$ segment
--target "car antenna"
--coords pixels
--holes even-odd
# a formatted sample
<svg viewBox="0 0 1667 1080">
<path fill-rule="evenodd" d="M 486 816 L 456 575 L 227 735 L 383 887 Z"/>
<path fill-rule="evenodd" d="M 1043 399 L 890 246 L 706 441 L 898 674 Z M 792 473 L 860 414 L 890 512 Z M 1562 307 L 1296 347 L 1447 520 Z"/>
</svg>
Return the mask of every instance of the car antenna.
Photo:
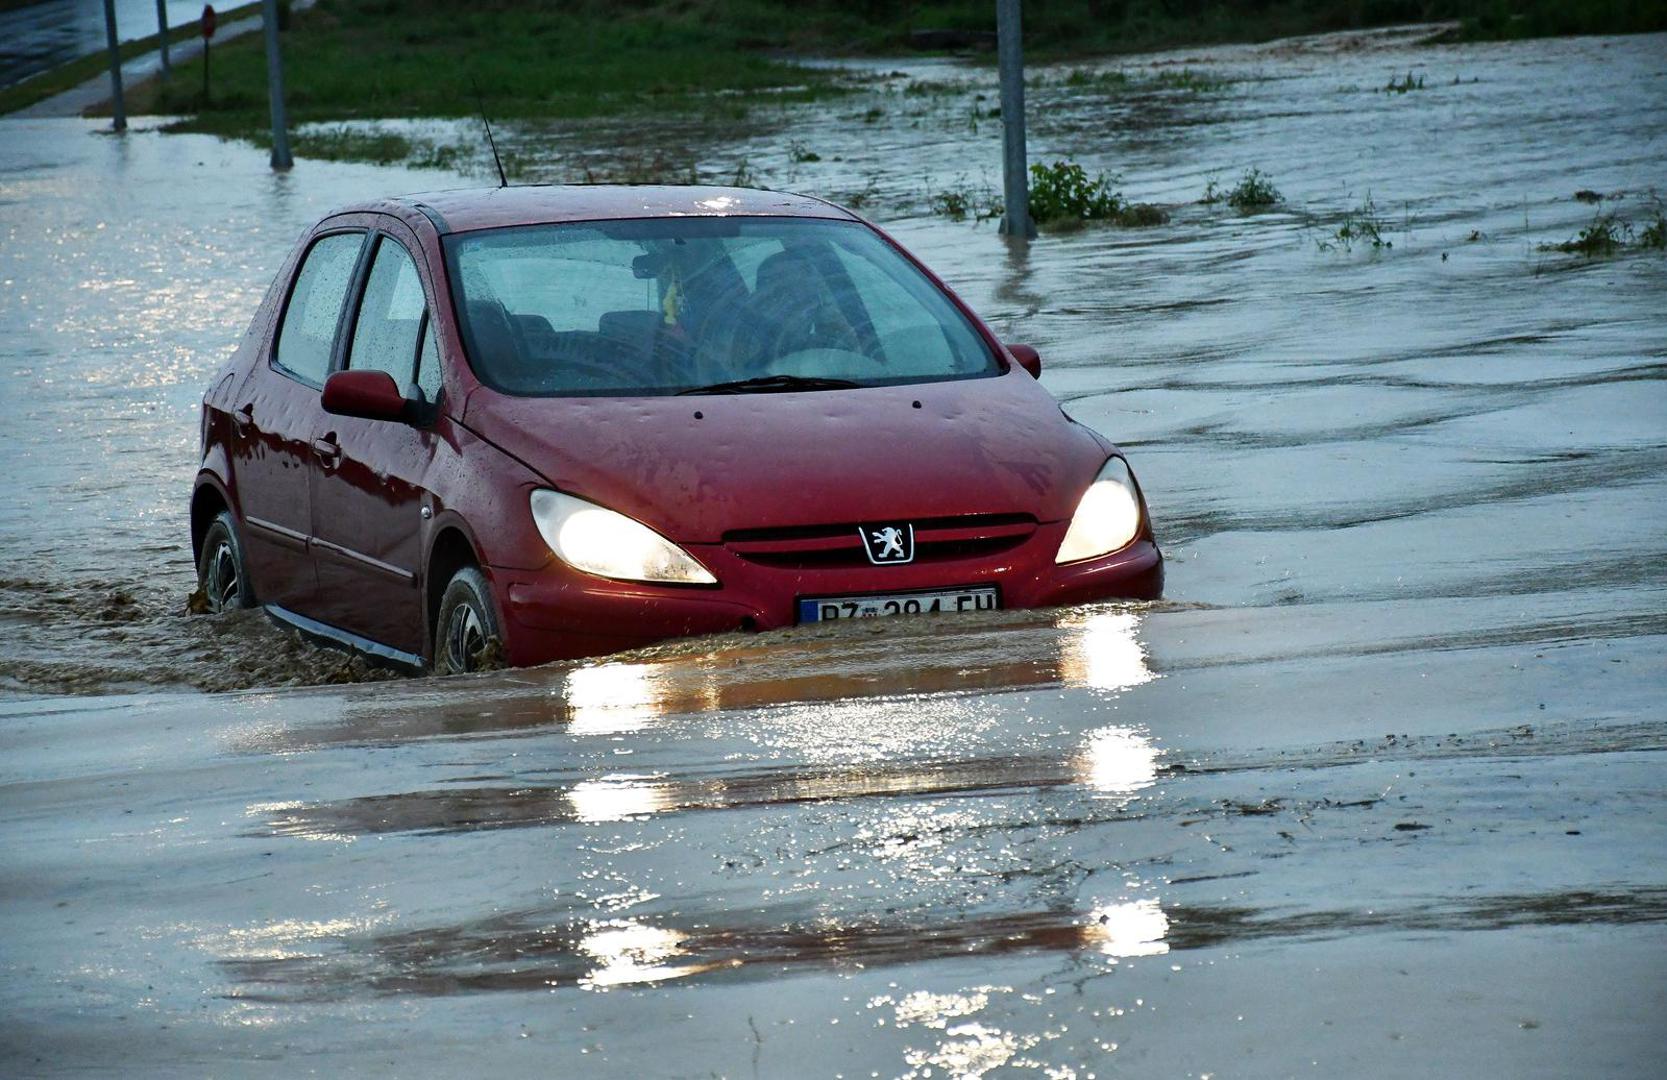
<svg viewBox="0 0 1667 1080">
<path fill-rule="evenodd" d="M 474 90 L 488 141 L 500 180 L 500 187 L 505 189 L 509 186 L 502 162 L 497 149 L 485 108 L 484 99 L 477 82 L 471 77 L 471 84 Z"/>
</svg>

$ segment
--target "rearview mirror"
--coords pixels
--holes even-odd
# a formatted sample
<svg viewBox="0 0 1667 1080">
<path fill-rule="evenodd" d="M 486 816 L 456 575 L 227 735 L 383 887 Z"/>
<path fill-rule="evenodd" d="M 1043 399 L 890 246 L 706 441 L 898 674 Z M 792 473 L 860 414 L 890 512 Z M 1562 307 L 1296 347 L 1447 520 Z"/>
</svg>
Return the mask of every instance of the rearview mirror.
<svg viewBox="0 0 1667 1080">
<path fill-rule="evenodd" d="M 407 402 L 393 378 L 383 370 L 342 370 L 329 376 L 323 386 L 322 405 L 324 411 L 331 414 L 379 420 L 405 420 Z"/>
<path fill-rule="evenodd" d="M 1035 348 L 1022 344 L 1010 344 L 1005 347 L 1020 366 L 1035 378 L 1040 379 L 1042 365 L 1039 354 Z"/>
</svg>

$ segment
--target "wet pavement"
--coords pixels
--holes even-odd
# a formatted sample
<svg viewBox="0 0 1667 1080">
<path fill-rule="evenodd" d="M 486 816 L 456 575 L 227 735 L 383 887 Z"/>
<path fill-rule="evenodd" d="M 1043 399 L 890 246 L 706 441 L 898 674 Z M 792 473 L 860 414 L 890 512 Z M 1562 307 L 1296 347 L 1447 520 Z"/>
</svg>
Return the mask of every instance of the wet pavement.
<svg viewBox="0 0 1667 1080">
<path fill-rule="evenodd" d="M 1220 50 L 1127 63 L 1130 79 L 1036 87 L 1032 154 L 1121 172 L 1124 194 L 1171 208 L 1169 225 L 1047 235 L 1025 252 L 978 224 L 929 215 L 932 192 L 979 184 L 1000 128 L 975 114 L 988 72 L 926 63 L 846 98 L 766 115 L 745 131 L 640 124 L 508 133 L 529 174 L 636 169 L 646 155 L 864 202 L 1005 335 L 1040 347 L 1050 390 L 1130 453 L 1171 563 L 1165 602 L 824 628 L 679 643 L 607 660 L 464 678 L 354 684 L 364 667 L 294 641 L 258 618 L 191 618 L 186 507 L 198 400 L 299 231 L 332 204 L 460 182 L 451 173 L 305 162 L 275 177 L 260 150 L 193 136 L 100 135 L 92 122 L 0 120 L 0 441 L 10 472 L 0 510 L 0 905 L 0 1071 L 237 1074 L 888 1076 L 1655 1076 L 1667 996 L 1663 690 L 1667 682 L 1667 256 L 1634 249 L 1597 261 L 1550 250 L 1609 209 L 1641 227 L 1667 183 L 1667 45 L 1658 37 L 1414 49 L 1400 37 Z M 1193 200 L 1256 165 L 1286 200 L 1250 216 Z M 1394 247 L 1322 248 L 1370 191 Z M 1381 92 L 1410 68 L 1425 90 Z"/>
</svg>

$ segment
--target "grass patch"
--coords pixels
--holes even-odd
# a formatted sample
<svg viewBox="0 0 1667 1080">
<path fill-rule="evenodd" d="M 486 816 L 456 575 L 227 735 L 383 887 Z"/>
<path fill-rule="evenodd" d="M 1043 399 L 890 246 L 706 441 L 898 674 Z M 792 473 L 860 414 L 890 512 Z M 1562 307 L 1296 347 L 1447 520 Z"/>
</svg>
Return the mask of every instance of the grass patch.
<svg viewBox="0 0 1667 1080">
<path fill-rule="evenodd" d="M 927 204 L 932 214 L 956 221 L 963 221 L 970 218 L 977 221 L 992 220 L 1000 217 L 1004 211 L 1003 199 L 987 184 L 975 189 L 960 177 L 955 184 L 949 188 L 928 192 Z"/>
<path fill-rule="evenodd" d="M 1350 211 L 1330 238 L 1316 241 L 1321 251 L 1337 250 L 1352 251 L 1357 244 L 1381 251 L 1393 248 L 1393 242 L 1383 236 L 1389 225 L 1379 216 L 1372 198 L 1369 193 L 1363 203 Z"/>
<path fill-rule="evenodd" d="M 109 65 L 106 50 L 100 50 L 0 90 L 0 115 L 20 110 L 75 87 L 88 80 L 103 75 L 107 77 Z M 124 62 L 158 49 L 159 35 L 152 35 L 119 45 L 119 52 Z M 192 22 L 169 30 L 168 40 L 172 43 L 179 43 L 198 38 L 199 32 L 197 24 Z M 248 4 L 219 14 L 222 23 L 258 13 L 258 4 Z M 133 87 L 126 87 L 130 114 L 135 111 L 131 108 Z M 176 63 L 175 77 L 180 78 L 182 69 Z"/>
<path fill-rule="evenodd" d="M 1134 74 L 1118 69 L 1096 70 L 1085 68 L 1074 68 L 1062 76 L 1037 75 L 1026 79 L 1028 89 L 1059 88 L 1107 93 L 1166 90 L 1199 93 L 1220 91 L 1230 85 L 1233 80 L 1193 68 L 1166 69 L 1150 74 Z"/>
<path fill-rule="evenodd" d="M 1111 189 L 1112 179 L 1102 173 L 1091 179 L 1080 165 L 1064 161 L 1057 161 L 1050 165 L 1038 163 L 1030 166 L 1030 175 L 1028 208 L 1032 220 L 1039 226 L 1066 220 L 1083 221 L 1114 218 L 1123 207 L 1121 195 Z"/>
<path fill-rule="evenodd" d="M 835 75 L 782 61 L 750 49 L 745 25 L 707 17 L 696 5 L 642 4 L 619 7 L 595 1 L 550 6 L 506 0 L 460 5 L 434 0 L 321 0 L 314 8 L 294 14 L 282 40 L 291 124 L 365 118 L 475 116 L 477 84 L 492 119 L 585 117 L 634 112 L 673 112 L 727 121 L 744 115 L 757 100 L 794 101 L 840 92 Z M 187 116 L 172 129 L 260 140 L 267 123 L 265 45 L 257 34 L 214 49 L 212 96 L 205 102 L 195 70 L 169 81 L 152 80 L 131 94 L 130 111 Z M 393 143 L 345 135 L 315 141 L 313 151 L 380 161 Z"/>
<path fill-rule="evenodd" d="M 1240 212 L 1248 212 L 1275 206 L 1282 200 L 1282 196 L 1269 177 L 1256 167 L 1245 172 L 1237 184 L 1232 189 L 1221 189 L 1213 179 L 1207 185 L 1202 202 L 1206 204 L 1214 204 L 1224 201 Z"/>
<path fill-rule="evenodd" d="M 1034 164 L 1030 167 L 1029 210 L 1032 219 L 1038 226 L 1056 231 L 1074 229 L 1092 221 L 1106 221 L 1125 227 L 1147 227 L 1166 223 L 1170 217 L 1164 209 L 1153 204 L 1128 202 L 1112 186 L 1116 179 L 1101 173 L 1091 179 L 1079 164 L 1057 160 L 1052 165 Z"/>
<path fill-rule="evenodd" d="M 1639 234 L 1639 246 L 1649 250 L 1667 250 L 1667 216 L 1659 205 L 1655 210 L 1654 219 L 1645 225 Z"/>
<path fill-rule="evenodd" d="M 1557 244 L 1541 244 L 1541 250 L 1581 255 L 1588 259 L 1613 255 L 1630 242 L 1633 231 L 1630 224 L 1620 219 L 1614 213 L 1599 213 L 1591 224 L 1582 229 L 1575 237 Z"/>
</svg>

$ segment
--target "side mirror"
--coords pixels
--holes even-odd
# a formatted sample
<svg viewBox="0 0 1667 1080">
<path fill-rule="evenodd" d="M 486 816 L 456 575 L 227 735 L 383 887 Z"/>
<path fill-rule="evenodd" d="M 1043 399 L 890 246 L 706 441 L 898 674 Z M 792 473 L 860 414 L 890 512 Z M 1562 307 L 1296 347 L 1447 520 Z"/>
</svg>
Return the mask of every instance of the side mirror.
<svg viewBox="0 0 1667 1080">
<path fill-rule="evenodd" d="M 1022 344 L 1010 344 L 1005 346 L 1016 362 L 1034 378 L 1040 379 L 1042 367 L 1041 359 L 1036 349 L 1030 346 Z"/>
<path fill-rule="evenodd" d="M 367 369 L 340 371 L 328 376 L 323 388 L 322 405 L 324 411 L 331 414 L 379 420 L 405 420 L 407 413 L 407 402 L 393 378 L 387 372 Z"/>
</svg>

